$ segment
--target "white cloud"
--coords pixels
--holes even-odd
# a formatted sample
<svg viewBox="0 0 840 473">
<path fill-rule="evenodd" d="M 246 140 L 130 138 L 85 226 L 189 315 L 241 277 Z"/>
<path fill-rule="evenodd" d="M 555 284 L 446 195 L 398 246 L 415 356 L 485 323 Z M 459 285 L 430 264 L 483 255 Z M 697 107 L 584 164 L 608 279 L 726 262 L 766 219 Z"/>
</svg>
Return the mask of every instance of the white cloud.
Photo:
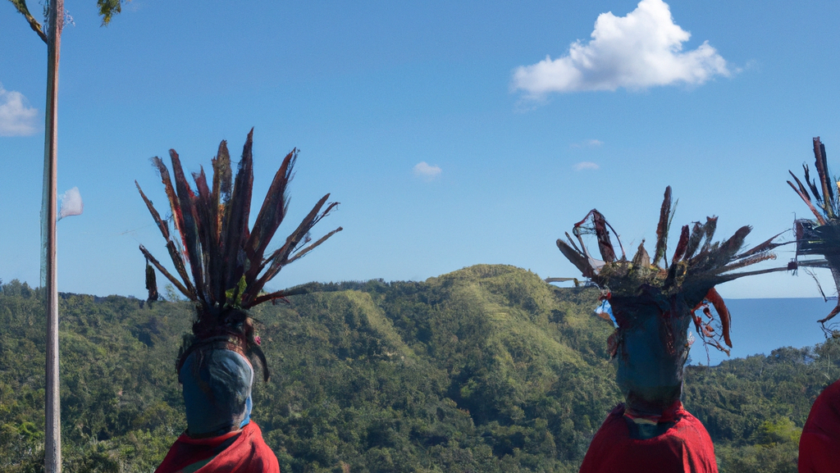
<svg viewBox="0 0 840 473">
<path fill-rule="evenodd" d="M 0 83 L 0 136 L 25 136 L 34 134 L 36 131 L 36 126 L 37 110 L 28 106 L 26 98 L 19 92 L 5 90 Z"/>
<path fill-rule="evenodd" d="M 438 177 L 442 173 L 442 169 L 436 165 L 431 166 L 425 162 L 421 162 L 414 166 L 413 171 L 414 175 L 428 181 L 430 181 Z"/>
<path fill-rule="evenodd" d="M 83 211 L 83 202 L 79 192 L 78 187 L 73 187 L 60 196 L 61 204 L 57 221 L 69 216 L 74 216 L 81 215 Z"/>
<path fill-rule="evenodd" d="M 580 162 L 576 164 L 573 166 L 576 171 L 591 170 L 596 170 L 600 168 L 601 167 L 597 164 L 593 162 L 583 161 L 585 162 Z"/>
<path fill-rule="evenodd" d="M 570 92 L 600 90 L 613 91 L 620 87 L 636 89 L 681 83 L 693 85 L 702 84 L 716 75 L 730 76 L 726 61 L 707 41 L 692 51 L 682 52 L 682 44 L 690 39 L 690 33 L 675 24 L 668 5 L 663 0 L 641 0 L 636 9 L 622 17 L 617 17 L 609 11 L 598 16 L 590 41 L 585 44 L 579 40 L 571 44 L 568 54 L 553 60 L 549 57 L 536 64 L 518 67 L 514 72 L 512 89 L 525 91 L 532 98 L 539 98 L 550 92 Z"/>
<path fill-rule="evenodd" d="M 570 147 L 575 148 L 593 148 L 602 146 L 603 142 L 599 140 L 595 139 L 591 139 L 589 140 L 585 140 L 581 142 L 571 144 Z"/>
</svg>

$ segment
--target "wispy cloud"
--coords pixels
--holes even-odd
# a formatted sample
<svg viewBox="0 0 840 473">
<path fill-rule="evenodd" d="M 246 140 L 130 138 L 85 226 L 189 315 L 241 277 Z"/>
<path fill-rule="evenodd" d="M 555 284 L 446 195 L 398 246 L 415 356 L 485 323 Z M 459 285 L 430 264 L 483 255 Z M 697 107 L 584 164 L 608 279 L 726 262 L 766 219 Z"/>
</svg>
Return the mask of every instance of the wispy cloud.
<svg viewBox="0 0 840 473">
<path fill-rule="evenodd" d="M 124 9 L 128 9 L 128 11 L 135 12 L 139 11 L 147 6 L 145 2 L 138 1 L 134 0 L 136 1 L 131 1 L 125 4 L 122 8 Z"/>
<path fill-rule="evenodd" d="M 601 90 L 613 91 L 619 88 L 638 89 L 682 83 L 693 85 L 702 84 L 717 75 L 730 76 L 726 60 L 706 41 L 696 49 L 682 52 L 682 44 L 690 39 L 691 34 L 675 24 L 668 5 L 663 0 L 641 0 L 635 10 L 622 17 L 618 17 L 609 12 L 598 15 L 589 43 L 573 42 L 567 54 L 553 61 L 550 56 L 536 64 L 518 67 L 514 72 L 512 89 L 524 91 L 530 98 L 541 98 L 552 92 L 562 93 Z"/>
<path fill-rule="evenodd" d="M 73 187 L 60 196 L 59 197 L 61 203 L 57 221 L 69 216 L 73 216 L 82 215 L 84 206 L 78 187 Z"/>
<path fill-rule="evenodd" d="M 593 170 L 597 170 L 601 167 L 599 165 L 593 162 L 583 161 L 585 162 L 580 162 L 576 164 L 573 166 L 576 171 Z"/>
<path fill-rule="evenodd" d="M 599 140 L 595 139 L 588 139 L 590 140 L 585 140 L 581 142 L 571 144 L 570 147 L 573 148 L 594 148 L 602 146 L 603 142 Z"/>
<path fill-rule="evenodd" d="M 37 110 L 28 106 L 26 98 L 19 92 L 5 90 L 0 83 L 0 136 L 26 136 L 34 134 L 36 131 Z"/>
<path fill-rule="evenodd" d="M 430 165 L 425 162 L 421 162 L 414 166 L 413 171 L 414 175 L 427 181 L 433 180 L 441 175 L 442 170 L 439 166 L 435 165 Z"/>
</svg>

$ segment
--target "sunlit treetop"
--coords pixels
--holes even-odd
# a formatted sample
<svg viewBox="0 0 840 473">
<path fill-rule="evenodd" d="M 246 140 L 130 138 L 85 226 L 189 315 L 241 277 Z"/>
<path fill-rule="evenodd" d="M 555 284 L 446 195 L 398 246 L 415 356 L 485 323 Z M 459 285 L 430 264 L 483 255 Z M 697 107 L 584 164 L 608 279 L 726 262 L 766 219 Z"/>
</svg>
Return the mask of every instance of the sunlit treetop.
<svg viewBox="0 0 840 473">
<path fill-rule="evenodd" d="M 46 43 L 48 41 L 45 29 L 33 16 L 27 6 L 25 0 L 9 0 L 21 14 L 25 17 L 33 31 Z M 114 15 L 121 13 L 121 5 L 124 0 L 97 0 L 97 7 L 102 18 L 102 26 L 107 26 L 110 22 Z M 46 17 L 49 9 L 49 2 L 45 2 L 44 7 L 44 17 Z"/>
</svg>

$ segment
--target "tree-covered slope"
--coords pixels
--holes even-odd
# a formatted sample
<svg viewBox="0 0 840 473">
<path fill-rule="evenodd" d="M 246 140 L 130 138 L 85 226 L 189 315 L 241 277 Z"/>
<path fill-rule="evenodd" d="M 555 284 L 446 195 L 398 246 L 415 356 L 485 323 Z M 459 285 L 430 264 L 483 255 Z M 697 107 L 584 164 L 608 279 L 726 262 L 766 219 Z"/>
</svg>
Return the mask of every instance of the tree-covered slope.
<svg viewBox="0 0 840 473">
<path fill-rule="evenodd" d="M 703 422 L 714 441 L 721 471 L 734 472 L 796 472 L 799 435 L 814 401 L 823 388 L 840 378 L 840 340 L 833 340 L 817 346 L 802 349 L 782 348 L 773 351 L 769 357 L 761 355 L 726 361 L 716 368 L 690 367 L 686 379 L 685 403 L 688 409 Z"/>
<path fill-rule="evenodd" d="M 273 361 L 277 389 L 261 389 L 256 405 L 281 407 L 270 412 L 264 407 L 257 413 L 270 445 L 277 446 L 278 457 L 295 471 L 311 471 L 345 462 L 358 471 L 511 471 L 527 470 L 560 471 L 580 460 L 599 418 L 618 400 L 603 342 L 611 330 L 608 324 L 589 315 L 587 307 L 593 305 L 598 294 L 555 290 L 532 273 L 506 266 L 477 266 L 419 283 L 343 285 L 353 291 L 319 294 L 296 300 L 291 307 L 269 307 L 256 311 L 255 317 L 265 323 L 263 331 L 268 357 Z"/>
<path fill-rule="evenodd" d="M 292 305 L 259 306 L 254 313 L 273 378 L 256 386 L 254 418 L 286 472 L 456 472 L 576 471 L 592 436 L 608 412 L 620 399 L 605 348 L 611 325 L 592 315 L 598 293 L 590 289 L 561 289 L 546 284 L 535 274 L 510 266 L 478 265 L 422 282 L 369 282 L 319 285 L 324 292 L 292 298 Z M 186 424 L 173 364 L 181 336 L 192 319 L 188 304 L 160 302 L 151 307 L 133 298 L 63 295 L 61 310 L 62 431 L 65 471 L 152 471 Z M 798 432 L 816 395 L 829 381 L 840 377 L 838 344 L 825 344 L 816 351 L 783 349 L 770 356 L 729 361 L 716 368 L 689 368 L 685 405 L 706 424 L 715 442 L 722 471 L 794 471 Z M 42 458 L 44 333 L 43 310 L 36 291 L 15 282 L 1 287 L 0 302 L 0 471 L 36 471 Z"/>
</svg>

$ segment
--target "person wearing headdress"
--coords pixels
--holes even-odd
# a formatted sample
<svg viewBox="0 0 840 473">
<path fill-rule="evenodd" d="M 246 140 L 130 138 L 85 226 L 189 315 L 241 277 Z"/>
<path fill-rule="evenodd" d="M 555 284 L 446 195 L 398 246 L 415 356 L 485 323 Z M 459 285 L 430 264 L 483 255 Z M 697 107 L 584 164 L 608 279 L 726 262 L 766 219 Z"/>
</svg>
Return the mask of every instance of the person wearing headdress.
<svg viewBox="0 0 840 473">
<path fill-rule="evenodd" d="M 259 426 L 251 419 L 253 382 L 256 375 L 262 371 L 264 381 L 269 381 L 269 370 L 248 310 L 259 304 L 272 301 L 287 302 L 286 297 L 307 292 L 302 288 L 266 293 L 261 290 L 283 267 L 300 258 L 343 228 L 339 227 L 312 244 L 309 231 L 338 204 L 326 202 L 330 194 L 323 196 L 278 250 L 268 253 L 268 245 L 287 213 L 288 199 L 286 192 L 297 156 L 297 149 L 288 154 L 275 175 L 252 228 L 248 227 L 253 183 L 252 130 L 247 137 L 235 179 L 232 179 L 231 164 L 226 142 L 222 141 L 212 162 L 213 176 L 209 185 L 203 169 L 193 174 L 195 191 L 189 186 L 176 151 L 170 150 L 174 182 L 162 160 L 156 156 L 152 161 L 160 174 L 172 212 L 174 233 L 137 184 L 141 196 L 166 241 L 166 247 L 177 274 L 173 275 L 141 244 L 140 249 L 147 261 L 146 280 L 150 304 L 158 298 L 155 269 L 165 276 L 196 308 L 191 334 L 185 334 L 176 364 L 178 378 L 183 387 L 187 428 L 170 449 L 155 473 L 206 473 L 221 472 L 280 473 L 277 458 L 264 441 Z"/>
<path fill-rule="evenodd" d="M 825 147 L 818 136 L 812 139 L 818 180 L 811 181 L 808 165 L 803 165 L 805 186 L 797 176 L 790 172 L 796 184 L 787 182 L 806 204 L 816 219 L 797 219 L 794 223 L 796 254 L 789 266 L 793 271 L 803 268 L 808 273 L 812 267 L 830 268 L 836 288 L 840 292 L 840 197 L 838 193 L 840 186 L 831 179 L 828 171 Z M 798 468 L 800 473 L 824 473 L 840 471 L 840 381 L 836 381 L 823 390 L 814 402 L 800 437 Z M 840 332 L 828 324 L 840 311 L 840 300 L 826 317 L 818 321 L 826 337 L 840 338 Z M 820 256 L 824 259 L 807 259 L 808 256 Z M 799 260 L 799 256 L 806 256 L 805 260 Z M 812 201 L 811 193 L 816 201 Z"/>
<path fill-rule="evenodd" d="M 671 188 L 667 187 L 661 209 L 655 250 L 652 259 L 641 242 L 632 260 L 627 259 L 620 241 L 621 257 L 617 256 L 610 237 L 611 227 L 599 211 L 593 210 L 572 229 L 578 243 L 567 233 L 568 242 L 558 239 L 557 245 L 564 256 L 601 289 L 601 296 L 617 327 L 608 340 L 610 353 L 617 370 L 617 383 L 626 401 L 612 410 L 593 438 L 580 469 L 580 473 L 714 473 L 718 471 L 711 439 L 701 422 L 685 410 L 680 400 L 683 389 L 684 367 L 693 338 L 687 333 L 692 322 L 702 341 L 729 353 L 722 343 L 730 347 L 730 314 L 714 286 L 747 275 L 786 269 L 780 268 L 749 272 L 731 272 L 749 265 L 773 258 L 774 237 L 750 250 L 742 251 L 744 240 L 751 230 L 749 226 L 742 227 L 730 238 L 722 242 L 713 242 L 717 217 L 708 218 L 705 224 L 695 223 L 691 230 L 688 225 L 682 227 L 678 242 L 669 264 L 666 253 L 668 232 L 673 214 L 671 207 Z M 596 235 L 601 261 L 591 256 L 581 236 L 587 233 Z M 715 307 L 716 318 L 708 305 Z"/>
</svg>

